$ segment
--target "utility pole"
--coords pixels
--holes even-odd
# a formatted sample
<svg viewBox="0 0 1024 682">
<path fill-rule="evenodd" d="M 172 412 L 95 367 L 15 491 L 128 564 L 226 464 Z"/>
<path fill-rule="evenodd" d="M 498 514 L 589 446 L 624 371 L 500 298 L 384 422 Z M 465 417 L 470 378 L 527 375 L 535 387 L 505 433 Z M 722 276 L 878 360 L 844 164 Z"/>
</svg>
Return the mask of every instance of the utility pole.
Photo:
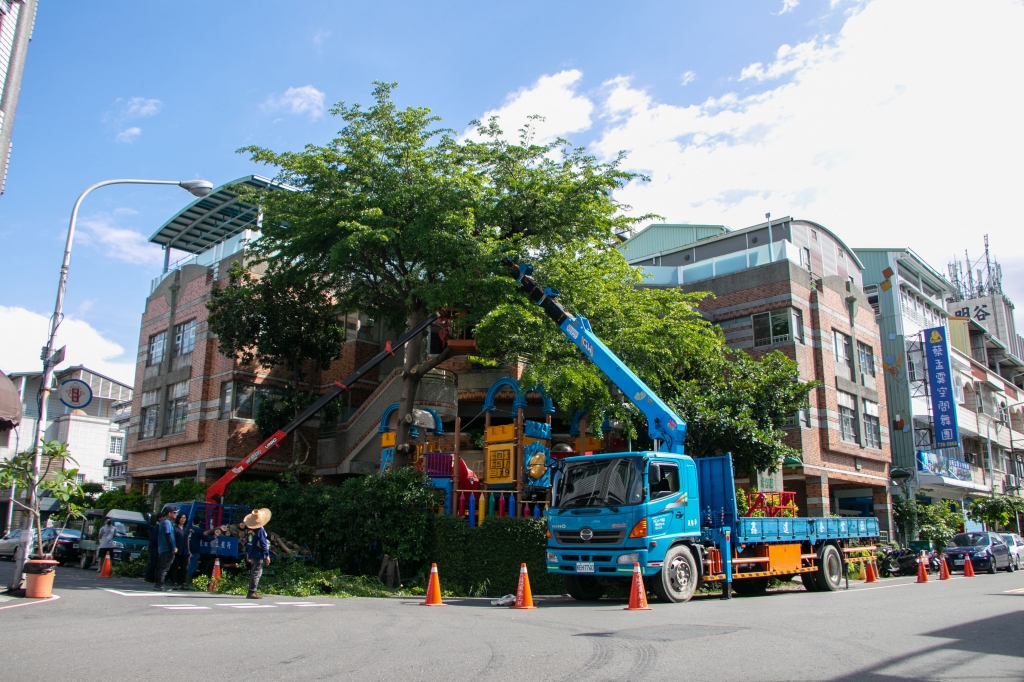
<svg viewBox="0 0 1024 682">
<path fill-rule="evenodd" d="M 0 96 L 0 195 L 4 190 L 11 152 L 12 136 L 16 110 L 28 48 L 32 35 L 37 7 L 37 0 L 23 0 L 12 4 L 12 10 L 18 6 L 15 32 L 11 48 L 11 53 L 7 73 L 2 86 L 3 90 Z"/>
</svg>

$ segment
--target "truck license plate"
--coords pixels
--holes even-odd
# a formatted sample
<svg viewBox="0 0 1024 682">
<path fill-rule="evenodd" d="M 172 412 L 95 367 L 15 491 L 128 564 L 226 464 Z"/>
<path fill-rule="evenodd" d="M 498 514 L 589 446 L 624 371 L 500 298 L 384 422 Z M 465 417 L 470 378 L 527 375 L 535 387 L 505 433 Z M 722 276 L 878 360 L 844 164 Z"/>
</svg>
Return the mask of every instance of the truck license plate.
<svg viewBox="0 0 1024 682">
<path fill-rule="evenodd" d="M 140 557 L 140 553 L 131 553 L 130 556 L 130 558 L 134 560 Z"/>
<path fill-rule="evenodd" d="M 953 562 L 955 566 L 959 566 L 964 565 L 965 561 L 966 560 L 954 560 L 954 562 Z"/>
<path fill-rule="evenodd" d="M 592 562 L 588 562 L 586 563 L 576 563 L 576 572 L 581 573 L 595 573 L 595 564 Z"/>
<path fill-rule="evenodd" d="M 73 543 L 72 547 L 74 548 L 72 549 L 77 549 L 79 548 L 79 544 L 77 543 Z"/>
</svg>

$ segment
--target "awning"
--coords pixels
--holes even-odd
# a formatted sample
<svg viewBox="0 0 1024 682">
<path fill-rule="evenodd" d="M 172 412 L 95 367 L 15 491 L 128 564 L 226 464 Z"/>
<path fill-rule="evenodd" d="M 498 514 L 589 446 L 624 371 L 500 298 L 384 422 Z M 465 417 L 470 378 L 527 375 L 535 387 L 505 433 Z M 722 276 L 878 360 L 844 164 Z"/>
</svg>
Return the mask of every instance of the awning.
<svg viewBox="0 0 1024 682">
<path fill-rule="evenodd" d="M 8 377 L 0 370 L 0 431 L 10 430 L 19 424 L 22 416 L 22 410 L 20 394 Z"/>
</svg>

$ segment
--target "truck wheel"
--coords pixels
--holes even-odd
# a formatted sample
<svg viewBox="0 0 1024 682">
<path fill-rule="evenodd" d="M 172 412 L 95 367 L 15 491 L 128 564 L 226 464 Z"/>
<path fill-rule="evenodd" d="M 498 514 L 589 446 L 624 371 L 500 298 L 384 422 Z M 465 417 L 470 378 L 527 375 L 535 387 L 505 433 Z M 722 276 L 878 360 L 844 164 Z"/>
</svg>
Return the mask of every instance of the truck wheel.
<svg viewBox="0 0 1024 682">
<path fill-rule="evenodd" d="M 817 581 L 817 571 L 800 574 L 800 578 L 806 590 L 810 592 L 815 592 L 820 591 Z"/>
<path fill-rule="evenodd" d="M 732 584 L 732 589 L 738 596 L 760 596 L 766 593 L 769 579 L 765 578 L 754 578 L 734 580 Z"/>
<path fill-rule="evenodd" d="M 843 575 L 843 564 L 842 557 L 838 549 L 833 545 L 829 544 L 824 546 L 819 555 L 818 566 L 818 571 L 814 574 L 819 591 L 835 591 L 840 588 Z"/>
<path fill-rule="evenodd" d="M 665 557 L 662 569 L 657 575 L 653 576 L 650 582 L 651 589 L 660 601 L 677 603 L 685 602 L 691 599 L 696 589 L 699 576 L 693 555 L 688 547 L 684 545 L 678 545 L 669 549 Z"/>
<path fill-rule="evenodd" d="M 605 589 L 594 577 L 570 575 L 563 575 L 563 581 L 566 592 L 574 599 L 580 601 L 598 601 L 604 595 Z"/>
<path fill-rule="evenodd" d="M 84 570 L 86 570 L 91 567 L 92 563 L 91 558 L 87 552 L 83 552 L 80 558 L 79 567 Z"/>
</svg>

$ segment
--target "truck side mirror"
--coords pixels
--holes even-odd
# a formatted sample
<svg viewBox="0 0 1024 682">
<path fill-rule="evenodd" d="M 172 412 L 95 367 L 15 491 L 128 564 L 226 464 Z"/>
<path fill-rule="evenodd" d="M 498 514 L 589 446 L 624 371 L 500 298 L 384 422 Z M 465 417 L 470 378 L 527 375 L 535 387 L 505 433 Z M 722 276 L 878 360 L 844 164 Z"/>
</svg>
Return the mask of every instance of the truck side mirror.
<svg viewBox="0 0 1024 682">
<path fill-rule="evenodd" d="M 661 474 L 659 465 L 652 463 L 649 467 L 648 480 L 649 478 L 649 484 L 652 488 L 658 485 L 661 481 Z"/>
</svg>

